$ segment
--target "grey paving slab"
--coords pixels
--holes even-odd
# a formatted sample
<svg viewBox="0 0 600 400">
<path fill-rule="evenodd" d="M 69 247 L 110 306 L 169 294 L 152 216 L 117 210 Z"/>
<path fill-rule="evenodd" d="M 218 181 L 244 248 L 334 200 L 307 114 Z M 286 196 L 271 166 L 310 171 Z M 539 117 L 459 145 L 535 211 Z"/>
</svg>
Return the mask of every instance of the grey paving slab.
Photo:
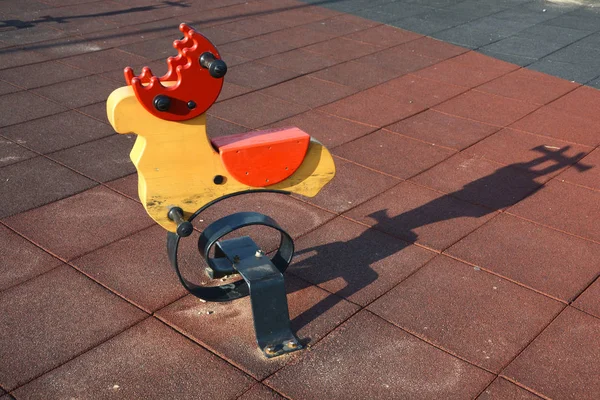
<svg viewBox="0 0 600 400">
<path fill-rule="evenodd" d="M 411 3 L 405 3 L 395 2 L 357 11 L 355 14 L 364 18 L 384 23 L 387 23 L 401 18 L 405 18 L 422 14 L 433 11 L 432 7 Z"/>
<path fill-rule="evenodd" d="M 389 22 L 388 24 L 392 26 L 412 31 L 421 34 L 426 35 L 430 35 L 434 33 L 446 30 L 456 25 L 449 23 L 434 21 L 426 19 L 420 18 L 419 16 L 415 16 Z"/>
<path fill-rule="evenodd" d="M 442 8 L 454 5 L 463 1 L 465 0 L 410 0 L 406 2 L 408 3 L 417 4 L 434 8 Z"/>
<path fill-rule="evenodd" d="M 600 76 L 597 78 L 592 80 L 587 83 L 588 85 L 594 87 L 598 89 L 600 89 Z"/>
<path fill-rule="evenodd" d="M 593 66 L 600 69 L 600 49 L 579 46 L 576 44 L 572 44 L 557 51 L 546 58 L 551 60 L 579 64 L 587 66 Z"/>
<path fill-rule="evenodd" d="M 577 42 L 577 45 L 581 47 L 588 47 L 594 49 L 600 49 L 600 32 L 598 32 L 587 36 Z"/>
<path fill-rule="evenodd" d="M 522 37 L 527 37 L 537 41 L 566 45 L 577 42 L 578 46 L 586 38 L 594 32 L 587 30 L 575 29 L 541 24 L 537 24 L 523 30 L 518 35 Z M 598 39 L 598 44 L 600 44 L 600 38 Z"/>
<path fill-rule="evenodd" d="M 337 11 L 352 13 L 361 10 L 373 7 L 380 4 L 384 4 L 392 2 L 392 0 L 339 0 L 341 1 L 325 2 L 320 2 L 316 1 L 314 4 L 333 9 Z"/>
<path fill-rule="evenodd" d="M 598 67 L 550 60 L 549 58 L 544 58 L 528 66 L 530 69 L 559 77 L 565 79 L 581 83 L 586 83 L 596 78 L 599 70 Z"/>
<path fill-rule="evenodd" d="M 573 12 L 561 15 L 553 19 L 543 22 L 545 24 L 555 26 L 571 28 L 576 29 L 596 31 L 600 30 L 600 16 L 595 14 L 590 13 L 586 14 L 574 14 Z"/>
<path fill-rule="evenodd" d="M 559 11 L 550 9 L 542 8 L 538 6 L 534 8 L 527 5 L 523 5 L 496 13 L 494 17 L 510 21 L 529 22 L 527 23 L 535 24 L 555 18 L 563 14 Z"/>
<path fill-rule="evenodd" d="M 560 49 L 563 45 L 553 43 L 543 42 L 530 38 L 517 35 L 503 39 L 499 41 L 483 47 L 483 49 L 504 54 L 510 54 L 527 57 L 536 58 L 541 58 Z"/>
<path fill-rule="evenodd" d="M 531 26 L 529 22 L 503 20 L 489 16 L 433 34 L 431 36 L 451 43 L 474 49 L 490 44 L 517 33 Z"/>
<path fill-rule="evenodd" d="M 368 19 L 428 36 L 470 49 L 505 61 L 570 80 L 596 87 L 596 79 L 600 70 L 600 7 L 590 7 L 580 4 L 554 3 L 542 0 L 327 0 L 303 0 L 305 2 L 353 14 Z"/>
</svg>

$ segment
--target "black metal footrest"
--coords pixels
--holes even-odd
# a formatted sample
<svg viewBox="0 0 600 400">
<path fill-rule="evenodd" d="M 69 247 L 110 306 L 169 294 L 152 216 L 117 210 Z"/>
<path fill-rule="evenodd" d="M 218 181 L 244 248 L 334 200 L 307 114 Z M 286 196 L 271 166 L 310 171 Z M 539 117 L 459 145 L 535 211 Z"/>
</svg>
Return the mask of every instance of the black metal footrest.
<svg viewBox="0 0 600 400">
<path fill-rule="evenodd" d="M 215 252 L 215 256 L 221 255 L 220 259 L 226 258 L 234 270 L 242 276 L 249 288 L 256 338 L 260 348 L 267 357 L 274 357 L 286 353 L 298 350 L 302 348 L 298 340 L 291 330 L 283 275 L 249 236 L 216 242 L 219 250 Z"/>
<path fill-rule="evenodd" d="M 170 259 L 182 283 L 191 294 L 208 301 L 228 301 L 250 295 L 251 305 L 257 342 L 266 357 L 272 357 L 299 350 L 303 347 L 291 330 L 288 307 L 283 275 L 293 256 L 294 249 L 293 240 L 274 220 L 265 215 L 252 212 L 243 212 L 230 215 L 220 219 L 211 224 L 202 232 L 198 241 L 198 247 L 208 266 L 205 270 L 211 278 L 215 279 L 230 275 L 239 274 L 243 279 L 236 282 L 214 287 L 207 287 L 194 284 L 183 277 L 177 264 L 177 251 L 180 238 L 177 234 L 169 233 L 167 240 L 167 247 Z M 270 227 L 280 232 L 281 236 L 279 248 L 272 258 L 267 257 L 254 241 L 248 236 L 224 240 L 220 239 L 234 231 L 250 225 L 258 225 Z M 214 247 L 214 256 L 210 255 Z"/>
</svg>

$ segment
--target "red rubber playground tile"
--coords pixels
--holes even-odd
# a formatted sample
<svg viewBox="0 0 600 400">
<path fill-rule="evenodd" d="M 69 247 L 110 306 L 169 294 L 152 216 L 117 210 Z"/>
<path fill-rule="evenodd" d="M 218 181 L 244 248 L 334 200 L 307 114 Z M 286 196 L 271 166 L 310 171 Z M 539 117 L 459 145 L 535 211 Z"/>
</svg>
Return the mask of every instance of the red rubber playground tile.
<svg viewBox="0 0 600 400">
<path fill-rule="evenodd" d="M 166 233 L 162 227 L 154 226 L 95 251 L 73 260 L 71 264 L 91 277 L 148 312 L 153 312 L 183 297 L 187 292 L 179 281 L 168 259 L 166 251 Z M 202 262 L 196 253 L 181 252 L 179 262 L 183 268 L 185 264 L 192 264 L 191 260 L 195 261 L 194 267 L 200 268 Z"/>
<path fill-rule="evenodd" d="M 248 391 L 238 398 L 238 400 L 284 400 L 284 398 L 276 393 L 276 392 L 270 389 L 266 386 L 262 384 L 257 384 Z"/>
<path fill-rule="evenodd" d="M 454 197 L 497 210 L 510 207 L 539 189 L 550 177 L 517 168 L 511 165 L 502 165 L 485 159 L 472 157 L 460 153 L 413 178 L 411 180 L 417 183 L 449 194 Z"/>
<path fill-rule="evenodd" d="M 442 250 L 453 244 L 484 223 L 496 213 L 491 210 L 470 204 L 450 196 L 445 195 L 408 182 L 403 182 L 394 188 L 351 210 L 345 216 L 410 242 L 415 242 L 436 250 Z"/>
<path fill-rule="evenodd" d="M 303 200 L 335 213 L 342 213 L 372 198 L 395 185 L 399 183 L 398 179 L 371 170 L 347 161 L 335 158 L 336 170 L 336 177 L 313 198 L 302 197 L 298 196 Z"/>
<path fill-rule="evenodd" d="M 392 125 L 387 126 L 385 129 L 429 143 L 459 150 L 463 149 L 475 143 L 497 131 L 499 127 L 494 126 L 446 114 L 430 109 Z"/>
<path fill-rule="evenodd" d="M 300 75 L 300 73 L 279 68 L 253 61 L 254 62 L 247 62 L 241 65 L 232 66 L 227 73 L 227 81 L 238 85 L 250 88 L 255 90 L 265 88 L 294 78 Z M 225 58 L 229 66 L 230 62 Z M 214 105 L 211 110 L 215 107 Z"/>
<path fill-rule="evenodd" d="M 369 310 L 400 327 L 480 366 L 497 373 L 524 349 L 552 320 L 564 308 L 563 304 L 490 274 L 441 255 L 369 306 Z"/>
<path fill-rule="evenodd" d="M 209 114 L 230 122 L 250 128 L 255 129 L 287 118 L 308 111 L 308 107 L 288 102 L 256 92 L 253 92 L 215 104 L 211 108 Z M 256 109 L 256 105 L 260 105 L 260 113 Z"/>
<path fill-rule="evenodd" d="M 382 127 L 393 123 L 418 113 L 426 109 L 425 105 L 404 100 L 400 100 L 383 96 L 372 88 L 319 108 L 320 111 L 350 120 L 378 127 Z"/>
<path fill-rule="evenodd" d="M 92 75 L 87 77 L 80 78 L 43 87 L 33 90 L 33 92 L 39 95 L 50 99 L 64 106 L 71 108 L 77 108 L 104 101 L 114 89 L 119 88 L 118 84 L 107 79 Z"/>
<path fill-rule="evenodd" d="M 301 351 L 271 359 L 264 357 L 256 342 L 249 297 L 228 302 L 211 303 L 202 301 L 190 295 L 157 312 L 157 317 L 227 360 L 231 363 L 257 379 L 263 379 L 279 369 L 290 361 L 303 356 L 308 350 Z M 315 286 L 310 285 L 288 275 L 286 278 L 287 296 L 292 329 L 303 344 L 311 346 L 358 310 L 358 306 L 352 304 Z"/>
<path fill-rule="evenodd" d="M 500 400 L 504 399 L 521 400 L 540 400 L 540 397 L 502 378 L 497 378 L 492 383 L 476 400 Z"/>
<path fill-rule="evenodd" d="M 522 119 L 513 123 L 510 127 L 512 128 L 576 143 L 583 144 L 589 146 L 597 146 L 600 142 L 598 135 L 598 122 L 588 119 L 579 117 L 548 106 L 544 106 Z"/>
<path fill-rule="evenodd" d="M 0 249 L 0 291 L 4 290 L 50 270 L 61 264 L 61 262 L 30 242 L 10 230 L 2 225 L 0 225 L 0 241 L 4 244 Z"/>
<path fill-rule="evenodd" d="M 135 168 L 130 159 L 129 154 L 136 138 L 134 135 L 115 135 L 117 134 L 86 143 L 64 150 L 49 154 L 48 157 L 61 163 L 97 181 L 103 182 L 116 179 L 130 174 L 135 172 Z"/>
<path fill-rule="evenodd" d="M 339 62 L 347 61 L 373 53 L 384 48 L 382 47 L 367 43 L 365 43 L 343 37 L 339 37 L 304 47 L 304 50 L 314 53 L 333 58 Z"/>
<path fill-rule="evenodd" d="M 80 113 L 73 111 L 66 112 L 3 128 L 1 134 L 6 137 L 31 149 L 44 154 L 75 146 L 80 144 L 114 134 L 114 130 L 108 125 Z M 104 104 L 103 109 L 104 116 L 106 114 L 106 108 Z"/>
<path fill-rule="evenodd" d="M 358 41 L 384 47 L 392 47 L 424 37 L 422 35 L 401 29 L 386 25 L 380 25 L 367 29 L 346 35 L 347 38 Z"/>
<path fill-rule="evenodd" d="M 338 218 L 297 240 L 295 258 L 289 269 L 290 272 L 328 291 L 360 305 L 365 306 L 389 290 L 433 257 L 434 253 L 366 227 L 342 218 Z"/>
<path fill-rule="evenodd" d="M 65 108 L 55 103 L 35 95 L 30 92 L 17 92 L 0 96 L 0 109 L 5 110 L 10 110 L 10 112 L 4 112 L 0 121 L 0 127 L 3 127 L 28 121 L 65 111 Z"/>
<path fill-rule="evenodd" d="M 36 157 L 0 168 L 0 178 L 2 182 L 2 191 L 0 191 L 0 218 L 7 217 L 72 195 L 93 187 L 97 185 L 97 183 L 78 174 L 43 157 Z"/>
<path fill-rule="evenodd" d="M 18 67 L 0 71 L 0 79 L 21 87 L 28 89 L 44 86 L 78 78 L 91 74 L 91 72 L 53 61 L 46 62 Z"/>
<path fill-rule="evenodd" d="M 544 176 L 553 176 L 576 163 L 594 148 L 538 135 L 530 134 L 526 132 L 505 128 L 467 149 L 462 154 L 475 158 L 480 157 L 530 172 L 534 172 Z M 584 165 L 583 160 L 578 165 Z"/>
<path fill-rule="evenodd" d="M 45 249 L 63 259 L 69 260 L 147 227 L 154 223 L 147 215 L 141 205 L 104 187 L 98 187 L 93 189 L 48 205 L 4 219 L 3 222 Z"/>
<path fill-rule="evenodd" d="M 262 90 L 261 93 L 311 108 L 315 108 L 335 101 L 348 96 L 358 91 L 350 87 L 335 83 L 325 81 L 308 76 L 302 76 Z"/>
<path fill-rule="evenodd" d="M 373 67 L 390 71 L 394 73 L 398 76 L 425 68 L 434 64 L 438 61 L 437 59 L 416 54 L 409 49 L 402 49 L 402 46 L 382 50 L 359 58 L 353 59 L 354 62 L 364 65 L 365 75 Z"/>
<path fill-rule="evenodd" d="M 366 311 L 361 311 L 316 346 L 307 356 L 291 364 L 266 380 L 266 384 L 289 398 L 320 399 L 330 397 L 335 398 L 336 394 L 344 393 L 346 398 L 367 399 L 390 398 L 399 394 L 412 399 L 428 399 L 432 398 L 455 399 L 472 398 L 482 391 L 493 379 L 493 375 L 433 347 Z"/>
<path fill-rule="evenodd" d="M 225 400 L 235 398 L 243 393 L 253 384 L 254 380 L 199 346 L 153 318 L 149 318 L 81 356 L 15 391 L 17 397 L 36 399 L 71 397 L 83 398 L 98 397 L 100 393 L 109 396 L 128 398 L 191 398 L 198 397 Z"/>
<path fill-rule="evenodd" d="M 478 90 L 493 94 L 499 95 L 530 103 L 544 105 L 556 99 L 577 88 L 580 85 L 575 83 L 534 71 L 522 68 L 516 70 L 478 87 Z"/>
<path fill-rule="evenodd" d="M 558 179 L 568 182 L 588 187 L 596 190 L 600 190 L 600 150 L 596 149 L 582 159 L 578 164 L 581 168 L 570 168 L 558 177 Z"/>
<path fill-rule="evenodd" d="M 351 121 L 314 110 L 312 110 L 278 122 L 267 127 L 269 128 L 280 128 L 294 126 L 303 130 L 319 141 L 330 150 L 339 145 L 353 140 L 372 132 L 378 128 L 372 126 Z"/>
<path fill-rule="evenodd" d="M 487 93 L 471 90 L 453 99 L 447 101 L 434 107 L 434 109 L 445 113 L 462 117 L 493 125 L 502 126 L 506 126 L 520 119 L 534 111 L 539 106 L 536 105 L 489 94 Z"/>
<path fill-rule="evenodd" d="M 593 378 L 600 374 L 600 320 L 568 306 L 539 337 L 502 372 L 504 376 L 549 398 L 579 399 L 594 400 L 600 391 L 600 381 Z"/>
<path fill-rule="evenodd" d="M 0 167 L 2 167 L 35 157 L 38 155 L 30 151 L 18 144 L 12 141 L 6 140 L 0 136 Z"/>
<path fill-rule="evenodd" d="M 268 65 L 274 67 L 291 71 L 297 74 L 306 74 L 312 72 L 334 65 L 339 62 L 333 58 L 301 49 L 294 49 L 294 50 L 267 57 L 257 60 L 258 63 Z"/>
<path fill-rule="evenodd" d="M 426 105 L 427 107 L 431 107 L 445 101 L 450 98 L 454 97 L 461 93 L 465 92 L 466 88 L 430 80 L 411 74 L 410 74 L 391 80 L 376 87 L 372 90 L 393 98 L 404 99 Z"/>
<path fill-rule="evenodd" d="M 577 299 L 572 305 L 577 308 L 595 316 L 600 318 L 600 280 L 596 279 L 596 281 L 589 286 Z"/>
<path fill-rule="evenodd" d="M 596 277 L 600 263 L 600 244 L 584 240 L 508 215 L 500 215 L 447 250 L 447 254 L 481 267 L 567 302 L 571 301 L 577 297 Z"/>
<path fill-rule="evenodd" d="M 600 203 L 600 192 L 570 184 L 553 180 L 537 193 L 509 209 L 508 212 L 563 231 L 600 242 L 600 228 L 597 223 L 600 211 L 598 207 Z"/>
<path fill-rule="evenodd" d="M 4 338 L 0 346 L 0 385 L 11 390 L 60 365 L 109 338 L 144 318 L 146 314 L 106 290 L 70 267 L 65 266 L 56 269 L 16 287 L 0 293 L 0 309 L 3 316 L 0 323 Z"/>
<path fill-rule="evenodd" d="M 322 80 L 333 82 L 353 88 L 356 90 L 363 90 L 374 86 L 394 78 L 398 76 L 398 74 L 390 70 L 373 66 L 368 67 L 368 73 L 367 73 L 365 64 L 350 61 L 326 68 L 311 75 Z"/>
<path fill-rule="evenodd" d="M 553 102 L 548 105 L 549 108 L 566 113 L 591 120 L 596 123 L 600 123 L 600 90 L 586 86 L 581 86 Z"/>
<path fill-rule="evenodd" d="M 517 66 L 509 67 L 505 67 L 503 62 L 499 67 L 490 65 L 488 68 L 481 68 L 480 66 L 467 63 L 460 62 L 455 59 L 449 59 L 415 72 L 415 74 L 422 77 L 447 83 L 471 88 L 477 86 L 506 74 L 512 70 L 517 69 Z"/>
<path fill-rule="evenodd" d="M 380 130 L 338 147 L 334 150 L 334 154 L 354 162 L 399 178 L 405 179 L 415 175 L 433 166 L 456 153 L 452 150 L 417 141 L 387 130 Z"/>
</svg>

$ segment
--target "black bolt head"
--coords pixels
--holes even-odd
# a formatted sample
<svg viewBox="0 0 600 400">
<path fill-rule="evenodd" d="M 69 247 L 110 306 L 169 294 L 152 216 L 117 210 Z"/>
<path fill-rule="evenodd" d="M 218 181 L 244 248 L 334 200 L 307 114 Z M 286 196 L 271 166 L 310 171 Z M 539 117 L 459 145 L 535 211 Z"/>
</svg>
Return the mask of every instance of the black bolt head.
<svg viewBox="0 0 600 400">
<path fill-rule="evenodd" d="M 212 77 L 216 78 L 220 78 L 224 77 L 227 71 L 227 66 L 224 61 L 223 61 L 219 59 L 215 59 L 210 65 L 209 72 Z"/>
<path fill-rule="evenodd" d="M 225 178 L 221 175 L 216 175 L 213 180 L 214 183 L 218 185 L 223 184 L 225 180 Z"/>
<path fill-rule="evenodd" d="M 168 111 L 171 105 L 171 100 L 168 96 L 164 95 L 158 95 L 154 98 L 153 103 L 155 108 L 159 111 L 164 112 Z"/>
<path fill-rule="evenodd" d="M 190 110 L 196 108 L 197 105 L 196 104 L 193 100 L 189 100 L 191 101 L 188 101 L 187 106 Z"/>
</svg>

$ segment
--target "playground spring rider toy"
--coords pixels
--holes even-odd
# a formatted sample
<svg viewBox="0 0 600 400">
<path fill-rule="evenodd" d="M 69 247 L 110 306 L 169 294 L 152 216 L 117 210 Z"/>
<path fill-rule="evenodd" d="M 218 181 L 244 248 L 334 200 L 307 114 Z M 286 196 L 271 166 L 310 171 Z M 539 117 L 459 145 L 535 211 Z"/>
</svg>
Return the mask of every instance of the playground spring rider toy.
<svg viewBox="0 0 600 400">
<path fill-rule="evenodd" d="M 192 222 L 200 213 L 221 200 L 242 194 L 264 191 L 283 193 L 296 193 L 311 197 L 333 178 L 336 169 L 327 148 L 298 128 L 253 132 L 211 139 L 207 136 L 205 111 L 215 102 L 220 93 L 227 68 L 215 47 L 203 36 L 183 23 L 179 28 L 184 36 L 173 44 L 179 55 L 167 58 L 168 72 L 160 78 L 153 75 L 149 68 L 144 67 L 138 77 L 129 66 L 124 72 L 127 85 L 116 90 L 109 96 L 107 103 L 108 118 L 115 131 L 122 134 L 134 133 L 138 135 L 130 156 L 137 169 L 139 197 L 149 216 L 167 230 L 167 249 L 169 258 L 183 286 L 192 294 L 207 301 L 229 301 L 250 295 L 257 342 L 264 354 L 271 357 L 298 350 L 303 347 L 291 330 L 283 274 L 293 257 L 294 245 L 290 236 L 271 217 L 253 212 L 242 212 L 230 215 L 213 222 L 199 236 L 198 249 L 208 265 L 206 270 L 210 278 L 217 279 L 239 273 L 243 280 L 211 287 L 194 284 L 183 277 L 179 269 L 177 252 L 180 240 L 193 232 Z M 261 224 L 281 232 L 280 246 L 271 259 L 247 236 L 223 240 L 224 236 L 243 227 Z"/>
</svg>

